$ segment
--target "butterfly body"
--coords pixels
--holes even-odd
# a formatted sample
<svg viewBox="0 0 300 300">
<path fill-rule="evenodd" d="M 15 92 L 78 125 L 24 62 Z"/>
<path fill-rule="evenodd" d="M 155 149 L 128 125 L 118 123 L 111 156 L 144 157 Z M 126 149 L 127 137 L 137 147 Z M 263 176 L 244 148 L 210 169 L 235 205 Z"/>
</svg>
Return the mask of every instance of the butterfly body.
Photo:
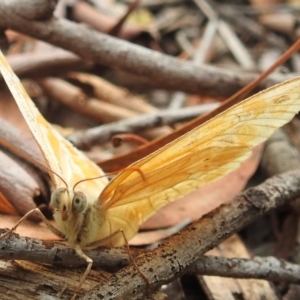
<svg viewBox="0 0 300 300">
<path fill-rule="evenodd" d="M 51 201 L 50 204 L 53 209 L 53 216 L 56 222 L 58 230 L 63 233 L 64 237 L 66 241 L 70 247 L 74 248 L 75 244 L 78 244 L 83 247 L 87 244 L 91 242 L 87 237 L 88 236 L 92 240 L 94 235 L 89 225 L 92 215 L 96 214 L 92 212 L 95 210 L 95 204 L 98 202 L 92 201 L 88 202 L 86 198 L 82 192 L 75 192 L 71 189 L 63 188 L 59 188 L 52 193 Z M 98 218 L 98 222 L 102 222 L 103 218 Z"/>
</svg>

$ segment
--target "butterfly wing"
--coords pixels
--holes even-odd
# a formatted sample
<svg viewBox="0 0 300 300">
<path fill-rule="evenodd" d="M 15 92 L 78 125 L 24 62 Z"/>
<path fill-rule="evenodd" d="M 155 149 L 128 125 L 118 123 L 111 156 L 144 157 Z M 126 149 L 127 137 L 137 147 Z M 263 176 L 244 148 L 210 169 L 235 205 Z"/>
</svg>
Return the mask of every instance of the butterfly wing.
<svg viewBox="0 0 300 300">
<path fill-rule="evenodd" d="M 56 131 L 43 117 L 39 112 L 26 92 L 19 79 L 14 73 L 0 50 L 0 70 L 16 102 L 32 133 L 38 144 L 47 164 L 48 168 L 63 178 L 67 183 L 69 187 L 73 187 L 77 182 L 83 179 L 95 177 L 103 175 L 102 170 L 82 153 L 75 148 Z M 107 180 L 105 177 L 97 180 L 84 182 L 84 185 L 87 191 L 87 195 L 92 194 L 94 199 L 96 199 L 101 191 L 107 184 Z M 65 187 L 62 181 L 55 175 L 51 172 L 49 172 L 55 188 Z"/>
<path fill-rule="evenodd" d="M 299 77 L 268 89 L 234 106 L 176 140 L 148 156 L 133 164 L 116 177 L 104 190 L 100 196 L 100 203 L 107 209 L 106 225 L 108 232 L 120 225 L 129 240 L 138 230 L 138 226 L 163 206 L 172 201 L 187 194 L 193 190 L 220 178 L 239 167 L 240 163 L 251 155 L 253 147 L 264 141 L 277 129 L 289 121 L 300 109 L 300 77 Z M 121 240 L 115 239 L 114 244 L 122 244 Z"/>
<path fill-rule="evenodd" d="M 122 228 L 128 240 L 138 231 L 138 226 L 163 206 L 197 188 L 214 181 L 234 170 L 247 158 L 251 155 L 251 149 L 268 138 L 275 130 L 289 121 L 300 108 L 299 92 L 300 78 L 296 78 L 271 88 L 252 97 L 236 105 L 145 158 L 133 164 L 122 172 L 104 189 L 99 198 L 99 203 L 105 218 L 104 224 L 99 223 L 97 239 L 104 238 Z M 102 175 L 102 171 L 54 130 L 39 113 L 17 78 L 12 71 L 0 52 L 0 69 L 19 106 L 21 111 L 38 143 L 50 169 L 54 171 L 61 176 L 71 185 L 84 178 L 96 177 Z M 86 186 L 86 195 L 97 195 L 106 183 L 106 179 L 94 181 L 88 181 Z M 120 234 L 111 240 L 114 247 L 125 243 Z M 61 187 L 61 182 L 50 172 L 56 187 Z M 100 212 L 95 215 L 94 223 L 98 223 Z"/>
</svg>

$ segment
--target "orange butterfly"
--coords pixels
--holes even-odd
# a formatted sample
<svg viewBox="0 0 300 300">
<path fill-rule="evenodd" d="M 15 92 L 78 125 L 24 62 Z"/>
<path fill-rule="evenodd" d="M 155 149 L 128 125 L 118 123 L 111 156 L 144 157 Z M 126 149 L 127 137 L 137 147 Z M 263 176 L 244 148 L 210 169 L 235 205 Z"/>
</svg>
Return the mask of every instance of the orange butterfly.
<svg viewBox="0 0 300 300">
<path fill-rule="evenodd" d="M 105 178 L 79 182 L 82 180 L 103 175 L 101 169 L 76 149 L 55 130 L 41 115 L 6 61 L 2 53 L 0 53 L 0 70 L 46 160 L 47 166 L 59 176 L 49 172 L 55 187 L 51 199 L 51 205 L 54 209 L 54 217 L 58 228 L 53 227 L 39 211 L 40 216 L 54 233 L 66 240 L 69 246 L 75 249 L 76 253 L 87 261 L 88 267 L 80 282 L 82 284 L 92 265 L 92 260 L 84 254 L 83 249 L 92 248 L 105 244 L 120 246 L 125 243 L 124 236 L 128 240 L 136 234 L 140 225 L 164 205 L 187 194 L 197 188 L 212 182 L 220 178 L 239 167 L 240 163 L 250 156 L 253 147 L 264 141 L 277 129 L 289 121 L 300 109 L 300 77 L 290 80 L 266 90 L 234 106 L 148 156 L 136 162 L 120 173 L 110 182 Z M 124 235 L 116 233 L 123 231 Z"/>
</svg>

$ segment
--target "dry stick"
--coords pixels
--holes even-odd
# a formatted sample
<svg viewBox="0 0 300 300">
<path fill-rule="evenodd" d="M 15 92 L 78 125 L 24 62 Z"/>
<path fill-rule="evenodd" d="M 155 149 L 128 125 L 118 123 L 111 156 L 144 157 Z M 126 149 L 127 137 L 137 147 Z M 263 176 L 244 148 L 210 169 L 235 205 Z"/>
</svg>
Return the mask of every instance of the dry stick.
<svg viewBox="0 0 300 300">
<path fill-rule="evenodd" d="M 215 38 L 215 34 L 217 29 L 217 22 L 215 21 L 209 21 L 208 24 L 205 29 L 201 39 L 201 43 L 195 48 L 194 47 L 192 52 L 193 54 L 192 60 L 195 64 L 196 66 L 200 66 L 204 64 L 206 61 L 206 57 L 214 38 Z M 175 93 L 174 93 L 171 99 L 170 98 L 169 109 L 171 109 L 183 107 L 186 100 L 186 93 L 184 93 L 179 91 Z M 180 33 L 181 31 L 177 32 Z"/>
<path fill-rule="evenodd" d="M 158 248 L 154 252 L 143 254 L 136 259 L 136 263 L 141 271 L 146 275 L 151 284 L 151 289 L 155 290 L 162 285 L 171 281 L 187 272 L 204 253 L 211 249 L 229 236 L 247 225 L 263 213 L 275 208 L 300 195 L 300 171 L 293 171 L 282 175 L 273 177 L 257 187 L 249 189 L 242 193 L 229 203 L 221 206 L 212 212 L 202 217 L 199 221 L 192 224 L 182 231 L 174 236 L 168 239 Z M 139 275 L 134 266 L 128 266 L 115 274 L 105 283 L 88 292 L 83 299 L 128 299 L 139 297 L 147 292 L 147 287 L 145 282 Z"/>
<path fill-rule="evenodd" d="M 183 52 L 180 56 L 182 58 L 193 57 L 194 53 L 195 53 L 194 46 L 190 40 L 189 40 L 187 35 L 184 29 L 181 29 L 177 31 L 175 35 L 175 40 L 176 42 Z"/>
<path fill-rule="evenodd" d="M 87 3 L 82 1 L 79 1 L 73 6 L 72 13 L 73 18 L 80 23 L 84 23 L 92 27 L 101 32 L 107 32 L 111 31 L 112 27 L 116 25 L 117 21 L 119 23 L 117 18 L 103 13 Z M 140 26 L 128 23 L 127 23 L 122 26 L 121 30 L 118 34 L 118 38 L 119 37 L 126 40 L 130 40 L 148 29 L 146 26 Z"/>
<path fill-rule="evenodd" d="M 127 90 L 123 88 L 117 86 L 95 75 L 86 73 L 79 73 L 76 72 L 67 74 L 67 78 L 75 79 L 82 83 L 92 86 L 93 92 L 99 101 L 103 101 L 141 113 L 147 113 L 156 112 L 159 110 L 153 106 L 149 104 L 141 98 L 133 94 Z"/>
<path fill-rule="evenodd" d="M 253 16 L 255 16 L 263 14 L 269 14 L 272 12 L 276 12 L 280 10 L 284 10 L 286 12 L 294 13 L 300 11 L 300 8 L 297 6 L 291 6 L 287 4 L 264 5 L 237 5 L 223 4 L 222 7 L 227 7 L 230 5 L 231 9 L 233 9 L 239 13 L 247 14 Z"/>
<path fill-rule="evenodd" d="M 253 259 L 227 258 L 212 256 L 204 256 L 199 258 L 188 273 L 206 275 L 240 278 L 258 278 L 277 282 L 282 281 L 296 283 L 300 283 L 300 266 L 272 257 L 254 257 Z M 86 263 L 83 259 L 79 259 L 73 250 L 69 248 L 62 242 L 44 241 L 37 239 L 22 237 L 15 233 L 0 241 L 0 246 L 1 250 L 0 255 L 0 260 L 26 260 L 51 265 L 74 267 L 85 267 Z M 125 249 L 121 248 L 101 248 L 97 250 L 87 251 L 87 255 L 93 259 L 93 268 L 97 267 L 111 269 L 125 267 L 129 262 L 128 255 Z M 143 251 L 139 250 L 131 249 L 131 253 L 135 256 Z M 4 234 L 6 230 L 0 230 L 0 235 Z"/>
<path fill-rule="evenodd" d="M 45 21 L 31 21 L 22 17 L 22 13 L 17 5 L 13 5 L 14 1 L 0 1 L 0 27 L 12 29 L 34 37 L 73 52 L 88 60 L 91 60 L 100 64 L 125 71 L 148 78 L 164 89 L 182 90 L 188 93 L 197 93 L 206 94 L 214 96 L 229 96 L 244 86 L 256 77 L 257 75 L 233 72 L 218 68 L 209 66 L 196 66 L 191 62 L 183 61 L 106 35 L 84 27 L 78 24 L 62 19 L 57 19 L 53 18 Z M 275 81 L 289 78 L 282 75 L 280 79 L 277 74 Z"/>
<path fill-rule="evenodd" d="M 194 62 L 195 66 L 200 66 L 204 64 L 205 62 L 206 56 L 210 46 L 215 36 L 216 28 L 216 22 L 209 22 L 206 28 L 202 37 L 201 43 L 194 49 L 193 47 L 193 54 L 192 61 Z M 179 91 L 175 92 L 170 100 L 169 107 L 171 109 L 183 107 L 186 100 L 186 93 L 180 92 L 182 91 Z M 178 34 L 181 32 L 180 30 Z"/>
<path fill-rule="evenodd" d="M 56 266 L 81 267 L 86 267 L 86 261 L 78 256 L 73 249 L 66 246 L 65 243 L 57 241 L 45 241 L 33 238 L 23 237 L 15 233 L 13 233 L 8 236 L 0 240 L 0 246 L 1 250 L 0 255 L 0 260 L 26 260 L 39 263 Z M 84 252 L 93 259 L 93 267 L 110 268 L 122 267 L 128 265 L 129 261 L 128 252 L 123 248 L 108 248 L 104 247 L 97 250 L 88 250 Z M 142 252 L 134 249 L 130 253 L 134 256 Z M 7 231 L 2 229 L 0 232 L 1 235 Z"/>
<path fill-rule="evenodd" d="M 118 105 L 115 103 L 111 103 L 99 100 L 99 99 L 90 97 L 83 92 L 84 91 L 68 82 L 58 78 L 51 78 L 49 77 L 38 81 L 45 93 L 66 105 L 75 111 L 98 122 L 112 122 L 124 119 L 130 119 L 139 115 L 138 110 L 131 110 L 127 105 Z M 166 126 L 159 128 L 150 128 L 147 133 L 150 138 L 157 138 L 157 137 L 171 132 L 171 128 Z M 139 108 L 143 107 L 144 110 L 147 106 L 149 112 L 151 109 L 150 105 L 135 105 Z M 124 98 L 118 100 L 127 101 Z M 153 107 L 152 112 L 157 110 Z"/>
<path fill-rule="evenodd" d="M 194 57 L 195 63 L 199 65 L 203 64 L 207 61 L 207 57 L 210 50 L 212 46 L 213 41 L 214 41 L 217 30 L 217 25 L 216 21 L 212 20 L 209 20 L 206 26 L 203 34 L 201 38 L 201 42 L 200 46 L 195 49 L 195 53 Z"/>
<path fill-rule="evenodd" d="M 75 132 L 69 135 L 68 138 L 77 148 L 86 149 L 94 145 L 109 141 L 113 135 L 123 133 L 136 133 L 150 128 L 159 127 L 163 125 L 171 125 L 175 123 L 188 121 L 213 109 L 220 105 L 217 103 L 212 103 L 210 104 L 202 105 L 175 110 L 159 111 L 157 113 L 144 115 L 103 125 L 89 129 Z"/>
<path fill-rule="evenodd" d="M 253 259 L 231 258 L 212 256 L 204 256 L 197 261 L 189 271 L 189 273 L 196 273 L 202 275 L 206 275 L 236 278 L 250 278 L 263 279 L 275 282 L 281 282 L 300 283 L 300 265 L 290 263 L 286 261 L 280 260 L 274 257 L 254 257 Z"/>
<path fill-rule="evenodd" d="M 231 28 L 226 22 L 219 18 L 218 14 L 214 11 L 207 1 L 203 0 L 193 0 L 199 8 L 206 16 L 210 21 L 215 21 L 216 23 L 219 34 L 230 51 L 235 58 L 241 66 L 245 69 L 255 69 L 256 65 L 252 58 L 247 49 L 240 40 Z"/>
<path fill-rule="evenodd" d="M 128 110 L 133 113 L 139 112 L 140 113 L 154 113 L 158 111 L 158 109 L 144 101 L 144 100 L 130 93 L 129 91 L 122 88 L 118 87 L 99 77 L 91 74 L 79 73 L 71 73 L 67 76 L 84 83 L 91 85 L 93 89 L 93 92 L 99 102 L 98 106 L 104 102 L 102 106 L 107 107 L 106 103 L 111 105 L 116 108 L 111 111 L 117 111 L 120 109 L 124 110 Z M 151 139 L 156 138 L 159 136 L 168 134 L 173 130 L 169 127 L 165 126 L 160 128 L 150 128 L 145 135 L 146 137 Z M 104 115 L 111 115 L 110 111 Z"/>
<path fill-rule="evenodd" d="M 16 74 L 20 77 L 39 77 L 43 76 L 59 74 L 71 71 L 87 70 L 91 68 L 93 64 L 91 62 L 83 61 L 81 58 L 74 54 L 60 49 L 50 52 L 42 53 L 25 53 L 7 56 L 7 60 Z M 3 78 L 1 74 L 0 79 L 3 82 Z"/>
<path fill-rule="evenodd" d="M 39 84 L 46 94 L 53 98 L 57 100 L 81 114 L 94 120 L 100 122 L 111 122 L 119 120 L 125 118 L 130 118 L 134 117 L 139 114 L 128 109 L 104 102 L 101 102 L 97 99 L 93 98 L 89 98 L 81 89 L 74 85 L 68 82 L 58 78 L 51 78 L 49 77 L 38 81 Z"/>
<path fill-rule="evenodd" d="M 248 15 L 241 13 L 240 8 L 236 9 L 231 5 L 224 5 L 213 3 L 215 8 L 223 18 L 228 20 L 229 22 L 233 23 L 243 32 L 242 34 L 251 36 L 251 37 L 256 39 L 265 41 L 266 44 L 279 49 L 282 50 L 286 49 L 286 44 L 283 38 L 277 35 L 272 33 L 259 23 L 253 18 Z M 212 4 L 212 1 L 209 2 Z"/>
</svg>

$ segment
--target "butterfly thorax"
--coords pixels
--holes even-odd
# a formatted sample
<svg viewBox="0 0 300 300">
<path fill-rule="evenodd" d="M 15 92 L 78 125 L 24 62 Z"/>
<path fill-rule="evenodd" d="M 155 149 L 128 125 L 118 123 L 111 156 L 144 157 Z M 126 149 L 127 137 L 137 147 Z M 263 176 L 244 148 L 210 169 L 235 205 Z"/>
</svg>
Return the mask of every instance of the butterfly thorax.
<svg viewBox="0 0 300 300">
<path fill-rule="evenodd" d="M 99 208 L 98 201 L 88 201 L 84 193 L 77 191 L 69 190 L 65 188 L 59 188 L 53 192 L 51 199 L 51 206 L 54 208 L 53 215 L 59 230 L 65 235 L 68 245 L 73 248 L 75 244 L 79 244 L 83 248 L 93 242 L 97 239 L 97 234 L 105 220 L 105 213 Z"/>
</svg>

